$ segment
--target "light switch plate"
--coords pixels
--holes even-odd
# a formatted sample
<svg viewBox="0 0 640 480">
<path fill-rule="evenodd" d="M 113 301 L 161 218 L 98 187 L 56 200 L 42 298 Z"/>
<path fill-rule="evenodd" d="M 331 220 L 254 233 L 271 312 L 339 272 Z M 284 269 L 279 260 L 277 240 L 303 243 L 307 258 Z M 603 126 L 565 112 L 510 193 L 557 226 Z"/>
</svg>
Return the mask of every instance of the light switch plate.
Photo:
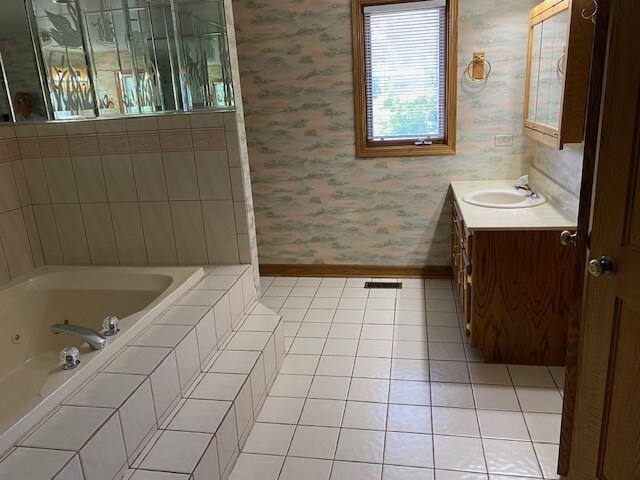
<svg viewBox="0 0 640 480">
<path fill-rule="evenodd" d="M 514 136 L 515 135 L 496 135 L 494 141 L 494 146 L 498 147 L 505 146 L 513 146 Z"/>
</svg>

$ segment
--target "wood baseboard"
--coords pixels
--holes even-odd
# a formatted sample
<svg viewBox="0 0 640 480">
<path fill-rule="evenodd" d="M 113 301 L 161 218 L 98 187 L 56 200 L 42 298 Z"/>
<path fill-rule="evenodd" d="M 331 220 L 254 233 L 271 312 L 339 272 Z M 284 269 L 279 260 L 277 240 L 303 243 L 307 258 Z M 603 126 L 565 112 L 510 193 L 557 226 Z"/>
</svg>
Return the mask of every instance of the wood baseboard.
<svg viewBox="0 0 640 480">
<path fill-rule="evenodd" d="M 453 278 L 452 268 L 448 266 L 380 266 L 358 265 L 336 265 L 314 264 L 260 264 L 260 274 L 264 276 L 299 277 L 343 277 L 386 278 L 413 278 L 446 279 Z"/>
</svg>

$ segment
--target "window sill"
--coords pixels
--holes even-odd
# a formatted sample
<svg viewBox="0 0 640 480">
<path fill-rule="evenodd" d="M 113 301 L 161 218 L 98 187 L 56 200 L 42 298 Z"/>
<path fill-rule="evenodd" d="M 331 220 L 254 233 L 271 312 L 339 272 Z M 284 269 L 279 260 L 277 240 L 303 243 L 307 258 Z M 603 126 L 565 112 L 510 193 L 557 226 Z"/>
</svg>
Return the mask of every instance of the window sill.
<svg viewBox="0 0 640 480">
<path fill-rule="evenodd" d="M 433 145 L 424 145 L 416 146 L 410 145 L 376 146 L 356 145 L 356 156 L 360 158 L 400 157 L 438 156 L 453 155 L 456 153 L 455 144 L 435 144 Z"/>
</svg>

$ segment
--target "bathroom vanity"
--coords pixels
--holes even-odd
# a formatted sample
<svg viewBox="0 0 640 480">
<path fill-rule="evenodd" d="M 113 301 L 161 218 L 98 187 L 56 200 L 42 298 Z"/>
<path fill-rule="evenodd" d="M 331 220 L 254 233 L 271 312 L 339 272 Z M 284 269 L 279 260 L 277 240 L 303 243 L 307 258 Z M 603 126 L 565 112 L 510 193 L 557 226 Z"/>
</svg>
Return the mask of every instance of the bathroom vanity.
<svg viewBox="0 0 640 480">
<path fill-rule="evenodd" d="M 573 230 L 577 225 L 552 201 L 529 208 L 493 208 L 468 204 L 462 199 L 468 193 L 486 189 L 513 189 L 513 182 L 504 181 L 474 182 L 452 182 L 453 197 L 452 262 L 454 277 L 454 289 L 457 294 L 461 321 L 472 347 L 482 349 L 485 362 L 498 363 L 544 365 L 564 365 L 565 357 L 574 248 L 560 244 L 560 235 L 563 230 Z"/>
</svg>

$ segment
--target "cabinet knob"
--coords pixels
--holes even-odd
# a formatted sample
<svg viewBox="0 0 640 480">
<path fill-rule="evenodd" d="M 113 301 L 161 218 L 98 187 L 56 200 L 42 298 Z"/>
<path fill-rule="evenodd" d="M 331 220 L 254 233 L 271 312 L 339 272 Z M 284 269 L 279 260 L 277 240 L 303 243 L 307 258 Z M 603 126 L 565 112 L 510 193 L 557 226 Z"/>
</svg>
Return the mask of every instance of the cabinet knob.
<svg viewBox="0 0 640 480">
<path fill-rule="evenodd" d="M 564 230 L 560 235 L 560 241 L 562 245 L 566 246 L 570 245 L 574 245 L 576 244 L 577 236 L 577 232 L 572 233 L 568 230 Z"/>
</svg>

